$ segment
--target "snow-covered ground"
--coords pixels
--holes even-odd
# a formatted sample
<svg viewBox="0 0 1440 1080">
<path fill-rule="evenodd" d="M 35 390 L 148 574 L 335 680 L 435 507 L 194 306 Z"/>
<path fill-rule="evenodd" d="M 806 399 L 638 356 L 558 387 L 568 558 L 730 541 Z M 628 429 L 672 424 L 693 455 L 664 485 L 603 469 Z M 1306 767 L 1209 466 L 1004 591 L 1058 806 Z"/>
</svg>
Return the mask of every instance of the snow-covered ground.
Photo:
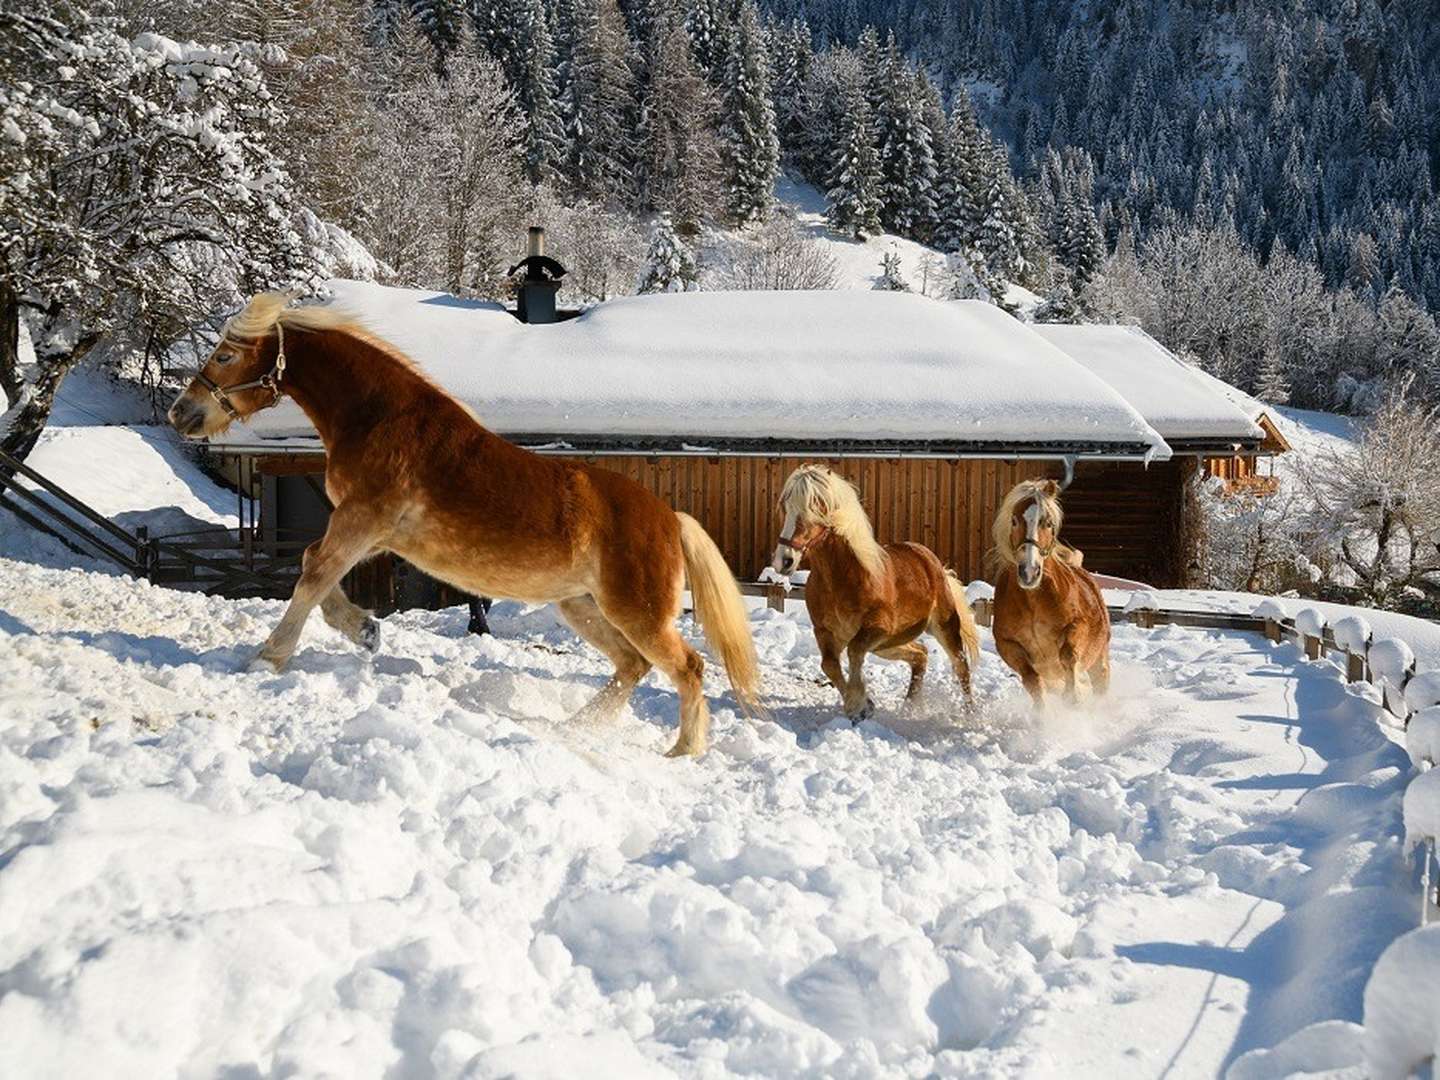
<svg viewBox="0 0 1440 1080">
<path fill-rule="evenodd" d="M 882 258 L 887 254 L 897 255 L 901 276 L 915 293 L 943 297 L 942 273 L 945 266 L 945 256 L 935 249 L 906 238 L 886 233 L 856 241 L 831 229 L 826 223 L 827 205 L 824 192 L 788 174 L 782 174 L 776 181 L 775 196 L 781 209 L 792 216 L 811 242 L 819 246 L 836 264 L 836 288 L 843 290 L 872 290 L 880 278 Z M 1033 310 L 1042 301 L 1039 296 L 1017 284 L 1011 283 L 1005 297 L 1007 304 L 1023 313 Z M 724 249 L 738 234 L 727 232 L 715 235 L 706 257 L 709 262 L 725 262 Z"/>
<path fill-rule="evenodd" d="M 106 1075 L 569 1076 L 984 1076 L 1280 1076 L 1298 1061 L 1358 1071 L 1362 988 L 1378 953 L 1416 920 L 1418 904 L 1400 851 L 1399 798 L 1410 766 L 1369 701 L 1348 691 L 1334 666 L 1248 635 L 1116 627 L 1117 691 L 1094 709 L 1035 718 L 987 645 L 973 713 L 961 708 L 938 655 L 924 701 L 901 714 L 902 666 L 870 661 L 880 717 L 855 729 L 837 718 L 802 613 L 754 613 L 774 721 L 738 718 L 712 672 L 715 748 L 699 762 L 665 760 L 676 698 L 652 677 L 613 726 L 578 728 L 565 720 L 606 677 L 605 665 L 542 610 L 497 605 L 495 638 L 466 637 L 462 610 L 390 617 L 380 654 L 364 659 L 315 619 L 288 673 L 271 677 L 241 671 L 281 605 L 209 599 L 103 575 L 0 559 L 0 1076 L 75 1076 L 104 1061 Z"/>
</svg>

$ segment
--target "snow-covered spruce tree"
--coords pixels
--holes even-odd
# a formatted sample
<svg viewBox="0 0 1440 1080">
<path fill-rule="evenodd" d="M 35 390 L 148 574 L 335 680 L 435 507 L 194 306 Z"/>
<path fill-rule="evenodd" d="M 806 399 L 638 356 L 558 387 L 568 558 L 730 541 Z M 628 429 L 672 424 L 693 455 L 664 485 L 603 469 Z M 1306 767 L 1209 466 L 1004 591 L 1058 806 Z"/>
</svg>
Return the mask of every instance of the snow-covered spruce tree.
<svg viewBox="0 0 1440 1080">
<path fill-rule="evenodd" d="M 571 0 L 557 9 L 557 36 L 569 41 L 569 52 L 565 59 L 561 109 L 569 145 L 569 178 L 583 192 L 607 201 L 627 204 L 635 189 L 636 131 L 638 119 L 637 84 L 632 66 L 633 50 L 622 14 L 615 0 Z M 575 23 L 561 31 L 561 12 L 568 12 Z"/>
<path fill-rule="evenodd" d="M 641 155 L 644 163 L 641 202 L 645 208 L 668 212 L 680 234 L 695 235 L 703 224 L 720 216 L 724 209 L 724 176 L 719 138 L 713 126 L 718 109 L 718 96 L 693 61 L 687 34 L 679 22 L 671 18 L 655 26 L 656 40 L 640 129 Z"/>
<path fill-rule="evenodd" d="M 1070 191 L 1060 212 L 1063 220 L 1061 241 L 1056 252 L 1060 260 L 1070 272 L 1073 291 L 1079 296 L 1100 271 L 1105 258 L 1104 240 L 1097 217 L 1089 200 L 1076 191 Z"/>
<path fill-rule="evenodd" d="M 657 219 L 653 228 L 649 247 L 636 289 L 638 293 L 686 291 L 694 287 L 697 279 L 697 269 L 693 255 L 676 233 L 668 215 L 662 213 Z"/>
<path fill-rule="evenodd" d="M 811 31 L 802 18 L 771 28 L 770 36 L 771 78 L 776 119 L 776 128 L 782 154 L 787 161 L 798 162 L 804 151 L 807 121 L 812 107 L 808 97 L 814 58 L 811 43 Z"/>
<path fill-rule="evenodd" d="M 106 336 L 122 347 L 138 337 L 166 336 L 192 324 L 197 314 L 235 305 L 242 295 L 268 287 L 306 284 L 317 274 L 320 253 L 304 244 L 290 224 L 295 216 L 289 178 L 272 152 L 271 136 L 281 119 L 257 67 L 237 49 L 178 43 L 151 33 L 128 40 L 109 22 L 60 5 L 44 15 L 0 10 L 0 259 L 0 298 L 14 297 L 14 312 L 27 321 L 37 358 L 29 370 L 17 371 L 12 359 L 2 365 L 10 408 L 0 421 L 0 448 L 19 458 L 30 451 L 47 421 L 57 391 L 68 372 Z"/>
<path fill-rule="evenodd" d="M 828 206 L 827 219 L 832 228 L 858 239 L 880 234 L 880 163 L 873 143 L 868 105 L 859 88 L 851 86 L 841 120 L 841 134 L 827 196 Z"/>
<path fill-rule="evenodd" d="M 937 175 L 932 134 L 926 121 L 923 76 L 912 74 L 897 53 L 883 68 L 888 74 L 888 91 L 882 99 L 885 112 L 876 125 L 881 134 L 880 154 L 881 170 L 881 222 L 888 229 L 909 238 L 928 239 L 936 217 L 935 194 Z"/>
<path fill-rule="evenodd" d="M 984 228 L 988 173 L 988 155 L 983 133 L 967 96 L 962 90 L 952 107 L 946 137 L 943 142 L 944 156 L 939 166 L 936 244 L 947 253 L 968 250 L 978 253 Z"/>
<path fill-rule="evenodd" d="M 1283 405 L 1290 399 L 1290 389 L 1285 373 L 1283 360 L 1279 352 L 1272 346 L 1265 350 L 1255 378 L 1254 395 L 1263 402 L 1274 405 Z"/>
<path fill-rule="evenodd" d="M 765 218 L 773 201 L 773 189 L 779 166 L 779 147 L 770 95 L 768 63 L 760 18 L 754 0 L 744 0 L 735 26 L 724 80 L 721 131 L 722 151 L 728 189 L 727 211 L 734 222 L 742 224 Z"/>
<path fill-rule="evenodd" d="M 904 278 L 900 263 L 900 257 L 897 251 L 893 250 L 882 253 L 881 272 L 872 288 L 877 291 L 888 291 L 911 292 L 911 287 Z"/>
<path fill-rule="evenodd" d="M 497 296 L 505 261 L 514 251 L 522 159 L 514 101 L 498 64 L 475 49 L 456 49 L 443 75 L 428 70 L 393 94 L 380 120 L 381 150 L 375 183 L 377 212 L 366 238 L 375 254 L 392 268 L 396 282 L 406 285 L 444 289 L 462 295 Z"/>
<path fill-rule="evenodd" d="M 566 154 L 564 127 L 559 110 L 555 77 L 556 59 L 555 50 L 542 0 L 468 0 L 468 14 L 477 44 L 500 64 L 526 128 L 522 139 L 526 176 L 534 184 L 556 179 Z"/>
</svg>

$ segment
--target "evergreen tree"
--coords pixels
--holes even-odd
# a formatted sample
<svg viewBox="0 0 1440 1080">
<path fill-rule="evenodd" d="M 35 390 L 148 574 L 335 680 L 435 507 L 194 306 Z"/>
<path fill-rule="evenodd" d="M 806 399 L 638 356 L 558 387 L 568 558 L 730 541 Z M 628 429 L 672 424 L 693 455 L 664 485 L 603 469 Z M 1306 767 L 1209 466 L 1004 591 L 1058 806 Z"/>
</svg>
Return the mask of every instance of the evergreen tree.
<svg viewBox="0 0 1440 1080">
<path fill-rule="evenodd" d="M 903 276 L 898 252 L 891 250 L 882 254 L 881 267 L 881 273 L 873 287 L 876 291 L 893 291 L 908 292 L 912 289 Z"/>
<path fill-rule="evenodd" d="M 657 219 L 653 228 L 649 247 L 636 291 L 640 293 L 686 291 L 694 287 L 697 279 L 697 271 L 694 257 L 676 233 L 668 215 L 662 213 Z"/>
<path fill-rule="evenodd" d="M 1254 393 L 1259 400 L 1271 405 L 1282 405 L 1288 402 L 1290 397 L 1290 387 L 1286 378 L 1282 359 L 1276 348 L 1270 347 L 1264 353 L 1256 375 Z"/>
<path fill-rule="evenodd" d="M 871 126 L 867 102 L 858 87 L 851 87 L 842 115 L 843 125 L 827 197 L 829 208 L 827 218 L 830 225 L 837 230 L 859 239 L 878 234 L 881 230 L 880 217 L 880 164 L 871 137 Z"/>
<path fill-rule="evenodd" d="M 631 44 L 616 0 L 574 0 L 566 6 L 574 23 L 564 30 L 570 48 L 561 103 L 569 144 L 569 175 L 583 192 L 625 204 L 634 193 L 635 133 L 637 116 L 636 83 L 631 64 Z"/>
<path fill-rule="evenodd" d="M 759 14 L 753 0 L 745 0 L 736 23 L 725 76 L 721 131 L 722 151 L 728 186 L 728 211 L 732 220 L 742 223 L 765 218 L 773 200 L 773 189 L 779 166 L 779 148 L 771 99 L 768 64 Z"/>
<path fill-rule="evenodd" d="M 706 81 L 692 57 L 687 34 L 680 22 L 670 19 L 655 28 L 657 38 L 641 128 L 644 188 L 641 201 L 646 208 L 667 212 L 680 232 L 688 236 L 697 233 L 702 223 L 722 213 L 724 176 L 719 139 L 712 125 L 718 109 L 718 97 Z"/>
</svg>

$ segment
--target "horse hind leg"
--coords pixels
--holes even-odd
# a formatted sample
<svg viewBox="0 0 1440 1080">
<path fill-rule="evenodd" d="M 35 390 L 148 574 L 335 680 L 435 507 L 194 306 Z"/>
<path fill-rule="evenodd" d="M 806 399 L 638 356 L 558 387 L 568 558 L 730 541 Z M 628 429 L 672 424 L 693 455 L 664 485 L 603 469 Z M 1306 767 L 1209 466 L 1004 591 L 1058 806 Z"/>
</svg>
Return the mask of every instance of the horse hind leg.
<svg viewBox="0 0 1440 1080">
<path fill-rule="evenodd" d="M 1094 695 L 1099 696 L 1107 695 L 1110 687 L 1111 673 L 1110 657 L 1107 650 L 1090 669 L 1090 679 Z"/>
<path fill-rule="evenodd" d="M 582 638 L 609 658 L 616 669 L 610 680 L 572 719 L 584 722 L 612 719 L 629 699 L 635 687 L 652 666 L 619 629 L 606 618 L 593 598 L 587 596 L 559 602 L 558 607 L 563 618 Z"/>
<path fill-rule="evenodd" d="M 905 698 L 907 702 L 912 702 L 920 695 L 930 655 L 924 645 L 918 642 L 911 642 L 876 651 L 876 655 L 884 659 L 905 662 L 911 667 L 911 677 Z"/>
<path fill-rule="evenodd" d="M 340 586 L 336 585 L 320 602 L 321 613 L 326 623 L 372 654 L 378 649 L 380 641 L 380 623 L 372 613 L 350 601 Z"/>
<path fill-rule="evenodd" d="M 930 632 L 939 642 L 951 661 L 953 671 L 967 701 L 973 700 L 971 666 L 959 613 L 952 611 L 948 616 L 932 618 L 929 628 Z"/>
</svg>

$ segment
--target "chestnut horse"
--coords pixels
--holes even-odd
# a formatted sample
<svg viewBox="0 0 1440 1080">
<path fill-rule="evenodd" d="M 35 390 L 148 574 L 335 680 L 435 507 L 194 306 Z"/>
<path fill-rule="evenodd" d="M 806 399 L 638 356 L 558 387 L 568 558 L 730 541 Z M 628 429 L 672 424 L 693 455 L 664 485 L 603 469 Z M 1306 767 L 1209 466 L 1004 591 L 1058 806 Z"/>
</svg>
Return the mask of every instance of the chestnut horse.
<svg viewBox="0 0 1440 1080">
<path fill-rule="evenodd" d="M 1038 707 L 1045 707 L 1047 692 L 1064 691 L 1071 701 L 1081 701 L 1091 693 L 1104 694 L 1110 681 L 1110 621 L 1101 590 L 1092 576 L 1082 568 L 1082 554 L 1058 542 L 1063 517 L 1059 499 L 1060 486 L 1053 480 L 1026 480 L 1015 486 L 1003 501 L 993 525 L 994 551 L 1000 566 L 994 597 L 992 631 L 999 656 L 1017 673 Z"/>
<path fill-rule="evenodd" d="M 364 331 L 347 314 L 325 306 L 290 308 L 283 294 L 261 294 L 228 323 L 218 347 L 168 411 L 171 424 L 187 438 L 211 437 L 289 394 L 310 419 L 326 449 L 325 490 L 334 507 L 324 537 L 308 547 L 289 607 L 255 661 L 278 671 L 291 657 L 308 614 L 318 604 L 325 621 L 371 651 L 378 645 L 378 622 L 344 596 L 339 581 L 356 563 L 377 552 L 393 552 L 433 576 L 471 594 L 557 604 L 568 625 L 615 663 L 615 674 L 583 712 L 603 716 L 619 710 L 652 666 L 659 668 L 680 692 L 679 736 L 669 755 L 699 755 L 706 748 L 709 716 L 701 686 L 704 663 L 675 628 L 687 574 L 698 620 L 745 711 L 755 709 L 759 674 L 746 608 L 721 554 L 700 525 L 623 476 L 575 462 L 535 455 L 489 432 L 467 408 L 437 386 L 397 350 Z"/>
<path fill-rule="evenodd" d="M 784 484 L 779 503 L 785 520 L 771 566 L 782 575 L 794 572 L 803 556 L 809 564 L 804 596 L 821 656 L 821 669 L 842 696 L 845 712 L 854 721 L 874 712 L 863 681 L 863 662 L 868 653 L 910 664 L 911 675 L 906 701 L 912 701 L 921 692 L 929 651 L 915 639 L 927 628 L 947 652 L 967 699 L 971 694 L 970 668 L 979 656 L 979 635 L 961 584 L 930 549 L 915 543 L 879 544 L 853 486 L 824 466 L 811 464 L 798 467 Z M 847 654 L 849 673 L 846 678 L 840 663 L 840 653 Z"/>
</svg>

